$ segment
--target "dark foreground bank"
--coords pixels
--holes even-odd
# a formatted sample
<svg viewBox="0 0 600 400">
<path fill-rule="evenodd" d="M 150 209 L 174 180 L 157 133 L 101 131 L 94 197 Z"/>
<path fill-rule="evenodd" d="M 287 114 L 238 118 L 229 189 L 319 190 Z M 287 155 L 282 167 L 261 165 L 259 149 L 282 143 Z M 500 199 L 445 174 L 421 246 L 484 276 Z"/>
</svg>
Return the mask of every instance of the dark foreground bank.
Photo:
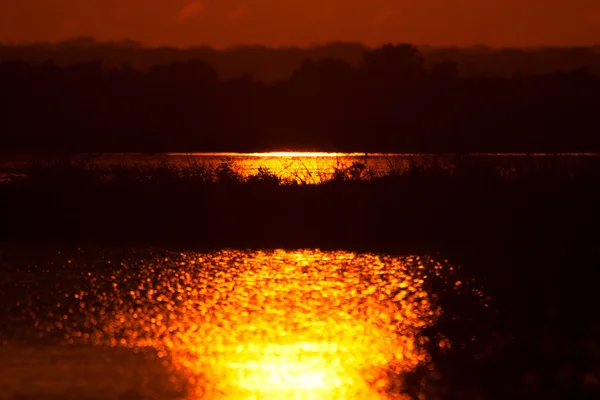
<svg viewBox="0 0 600 400">
<path fill-rule="evenodd" d="M 215 167 L 196 165 L 181 167 L 164 163 L 150 168 L 114 166 L 108 170 L 80 164 L 56 163 L 35 165 L 27 175 L 0 186 L 0 215 L 3 221 L 0 236 L 3 240 L 77 241 L 112 242 L 118 244 L 182 245 L 209 249 L 229 247 L 342 247 L 404 251 L 410 249 L 428 252 L 472 252 L 474 247 L 486 252 L 513 252 L 538 248 L 586 251 L 594 248 L 595 225 L 600 215 L 596 206 L 600 197 L 596 187 L 600 173 L 600 161 L 595 157 L 584 157 L 574 162 L 572 157 L 537 157 L 516 159 L 513 164 L 500 166 L 485 158 L 458 157 L 446 165 L 413 165 L 404 170 L 375 175 L 365 163 L 356 162 L 347 168 L 337 170 L 330 179 L 316 186 L 283 179 L 264 169 L 247 178 L 238 173 L 233 164 L 225 162 Z"/>
<path fill-rule="evenodd" d="M 39 168 L 30 177 L 1 186 L 2 236 L 6 249 L 18 249 L 30 265 L 43 265 L 44 255 L 61 248 L 93 243 L 127 246 L 206 249 L 231 248 L 333 248 L 401 254 L 428 254 L 460 264 L 465 283 L 473 277 L 491 299 L 489 308 L 474 307 L 475 301 L 442 286 L 434 289 L 446 313 L 426 334 L 435 336 L 441 333 L 453 343 L 451 351 L 442 353 L 434 346 L 430 349 L 438 372 L 435 396 L 448 399 L 565 398 L 597 398 L 600 383 L 600 318 L 597 306 L 597 272 L 600 256 L 597 227 L 599 221 L 597 181 L 600 176 L 600 165 L 596 159 L 586 159 L 576 168 L 566 167 L 558 158 L 541 164 L 530 159 L 516 166 L 510 178 L 503 172 L 469 158 L 461 158 L 453 168 L 410 169 L 404 174 L 390 174 L 372 180 L 361 164 L 339 172 L 333 180 L 319 185 L 288 184 L 265 171 L 244 180 L 225 164 L 215 171 L 180 169 L 164 165 L 148 173 L 129 169 L 115 169 L 109 178 L 104 172 L 75 167 Z M 425 371 L 416 371 L 407 385 L 428 385 L 433 378 Z M 12 254 L 12 250 L 5 250 L 2 257 Z"/>
</svg>

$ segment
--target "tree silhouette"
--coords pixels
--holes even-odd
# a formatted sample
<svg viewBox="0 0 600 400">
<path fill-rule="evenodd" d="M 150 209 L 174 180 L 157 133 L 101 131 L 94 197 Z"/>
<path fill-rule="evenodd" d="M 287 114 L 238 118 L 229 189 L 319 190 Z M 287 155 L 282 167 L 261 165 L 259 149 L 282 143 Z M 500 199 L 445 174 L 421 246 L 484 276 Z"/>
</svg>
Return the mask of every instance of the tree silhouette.
<svg viewBox="0 0 600 400">
<path fill-rule="evenodd" d="M 224 80 L 208 62 L 194 59 L 155 65 L 144 71 L 125 63 L 110 67 L 99 61 L 79 62 L 62 66 L 50 60 L 42 63 L 14 62 L 0 63 L 1 122 L 0 149 L 5 152 L 52 151 L 68 152 L 111 151 L 258 151 L 280 149 L 317 149 L 333 151 L 412 152 L 597 151 L 600 147 L 600 112 L 600 79 L 589 67 L 536 75 L 470 76 L 463 71 L 456 60 L 444 59 L 427 65 L 424 58 L 413 45 L 389 45 L 364 52 L 363 63 L 357 67 L 344 60 L 324 57 L 304 59 L 288 79 L 267 84 L 249 75 Z"/>
<path fill-rule="evenodd" d="M 388 44 L 373 50 L 366 51 L 363 56 L 364 60 L 364 70 L 366 74 L 372 77 L 376 77 L 389 83 L 401 81 L 405 82 L 418 80 L 422 78 L 426 71 L 424 60 L 417 48 L 408 44 L 400 44 L 398 45 Z"/>
</svg>

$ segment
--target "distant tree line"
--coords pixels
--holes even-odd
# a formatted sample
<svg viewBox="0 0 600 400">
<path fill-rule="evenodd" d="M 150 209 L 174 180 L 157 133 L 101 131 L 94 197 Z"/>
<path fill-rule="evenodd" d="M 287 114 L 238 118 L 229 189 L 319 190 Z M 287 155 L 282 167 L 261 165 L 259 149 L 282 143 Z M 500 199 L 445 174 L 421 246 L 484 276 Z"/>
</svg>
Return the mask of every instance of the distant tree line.
<svg viewBox="0 0 600 400">
<path fill-rule="evenodd" d="M 520 152 L 595 151 L 600 149 L 600 77 L 589 68 L 524 75 L 470 75 L 463 72 L 456 61 L 448 59 L 427 63 L 417 48 L 407 44 L 391 45 L 365 50 L 358 65 L 336 58 L 317 58 L 304 60 L 289 78 L 273 82 L 263 82 L 249 75 L 223 80 L 208 62 L 194 59 L 154 65 L 144 70 L 125 65 L 105 68 L 100 61 L 81 62 L 63 66 L 50 61 L 39 63 L 17 61 L 0 63 L 0 148 L 5 152 L 30 151 L 77 152 L 137 151 L 152 152 L 185 151 L 260 151 L 278 149 L 316 149 L 330 151 L 429 152 Z"/>
<path fill-rule="evenodd" d="M 17 61 L 41 63 L 52 59 L 59 67 L 94 60 L 102 60 L 104 67 L 118 67 L 125 62 L 135 69 L 147 70 L 151 65 L 168 64 L 195 59 L 202 60 L 210 64 L 224 81 L 250 74 L 259 81 L 272 82 L 288 79 L 303 60 L 330 58 L 343 60 L 355 67 L 361 66 L 364 52 L 371 49 L 361 43 L 347 42 L 336 42 L 304 48 L 296 47 L 281 47 L 275 48 L 257 45 L 247 45 L 221 49 L 204 46 L 185 48 L 161 47 L 145 47 L 140 43 L 130 40 L 115 42 L 100 42 L 88 37 L 82 37 L 56 43 L 0 44 L 0 62 Z M 427 66 L 447 60 L 453 60 L 457 65 L 461 74 L 465 76 L 524 75 L 535 75 L 551 73 L 558 70 L 573 70 L 585 66 L 596 73 L 600 73 L 600 46 L 589 47 L 492 48 L 482 45 L 468 47 L 440 47 L 422 46 L 418 48 Z"/>
</svg>

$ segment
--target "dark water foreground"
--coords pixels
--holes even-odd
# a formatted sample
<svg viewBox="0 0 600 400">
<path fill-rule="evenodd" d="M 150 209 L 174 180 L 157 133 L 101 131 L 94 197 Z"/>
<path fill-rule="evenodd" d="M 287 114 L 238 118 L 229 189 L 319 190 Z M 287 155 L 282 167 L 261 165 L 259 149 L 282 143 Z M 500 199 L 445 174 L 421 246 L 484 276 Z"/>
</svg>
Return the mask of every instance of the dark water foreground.
<svg viewBox="0 0 600 400">
<path fill-rule="evenodd" d="M 482 273 L 475 279 L 467 268 L 425 257 L 320 250 L 224 251 L 205 252 L 101 247 L 3 245 L 1 254 L 0 349 L 0 398 L 13 399 L 396 399 L 596 398 L 599 393 L 600 363 L 599 327 L 592 287 L 582 259 L 575 259 L 557 286 L 556 266 L 547 264 L 547 273 L 533 277 L 518 258 L 505 268 L 507 273 L 522 268 L 521 280 L 508 283 L 491 280 Z M 497 265 L 490 256 L 489 268 Z"/>
</svg>

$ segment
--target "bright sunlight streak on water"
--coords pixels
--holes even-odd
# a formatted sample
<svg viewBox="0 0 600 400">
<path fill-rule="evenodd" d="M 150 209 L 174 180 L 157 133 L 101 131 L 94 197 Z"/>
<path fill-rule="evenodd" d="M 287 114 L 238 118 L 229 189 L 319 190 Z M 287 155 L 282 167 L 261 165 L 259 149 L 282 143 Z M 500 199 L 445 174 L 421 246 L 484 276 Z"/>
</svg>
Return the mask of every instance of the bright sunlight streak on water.
<svg viewBox="0 0 600 400">
<path fill-rule="evenodd" d="M 248 156 L 257 157 L 337 157 L 348 156 L 348 154 L 340 153 L 315 152 L 268 152 L 266 153 L 249 153 Z"/>
<path fill-rule="evenodd" d="M 43 307 L 32 300 L 28 306 L 35 315 L 37 327 L 42 337 L 59 336 L 63 345 L 87 345 L 155 349 L 175 378 L 182 376 L 190 399 L 386 399 L 405 373 L 430 361 L 420 332 L 433 323 L 441 313 L 426 290 L 426 281 L 435 276 L 452 276 L 452 267 L 437 263 L 427 258 L 386 256 L 312 250 L 290 251 L 223 251 L 211 253 L 148 251 L 135 253 L 115 264 L 108 258 L 95 259 L 93 263 L 71 260 L 65 267 L 76 278 L 55 293 L 57 301 L 50 307 Z"/>
</svg>

